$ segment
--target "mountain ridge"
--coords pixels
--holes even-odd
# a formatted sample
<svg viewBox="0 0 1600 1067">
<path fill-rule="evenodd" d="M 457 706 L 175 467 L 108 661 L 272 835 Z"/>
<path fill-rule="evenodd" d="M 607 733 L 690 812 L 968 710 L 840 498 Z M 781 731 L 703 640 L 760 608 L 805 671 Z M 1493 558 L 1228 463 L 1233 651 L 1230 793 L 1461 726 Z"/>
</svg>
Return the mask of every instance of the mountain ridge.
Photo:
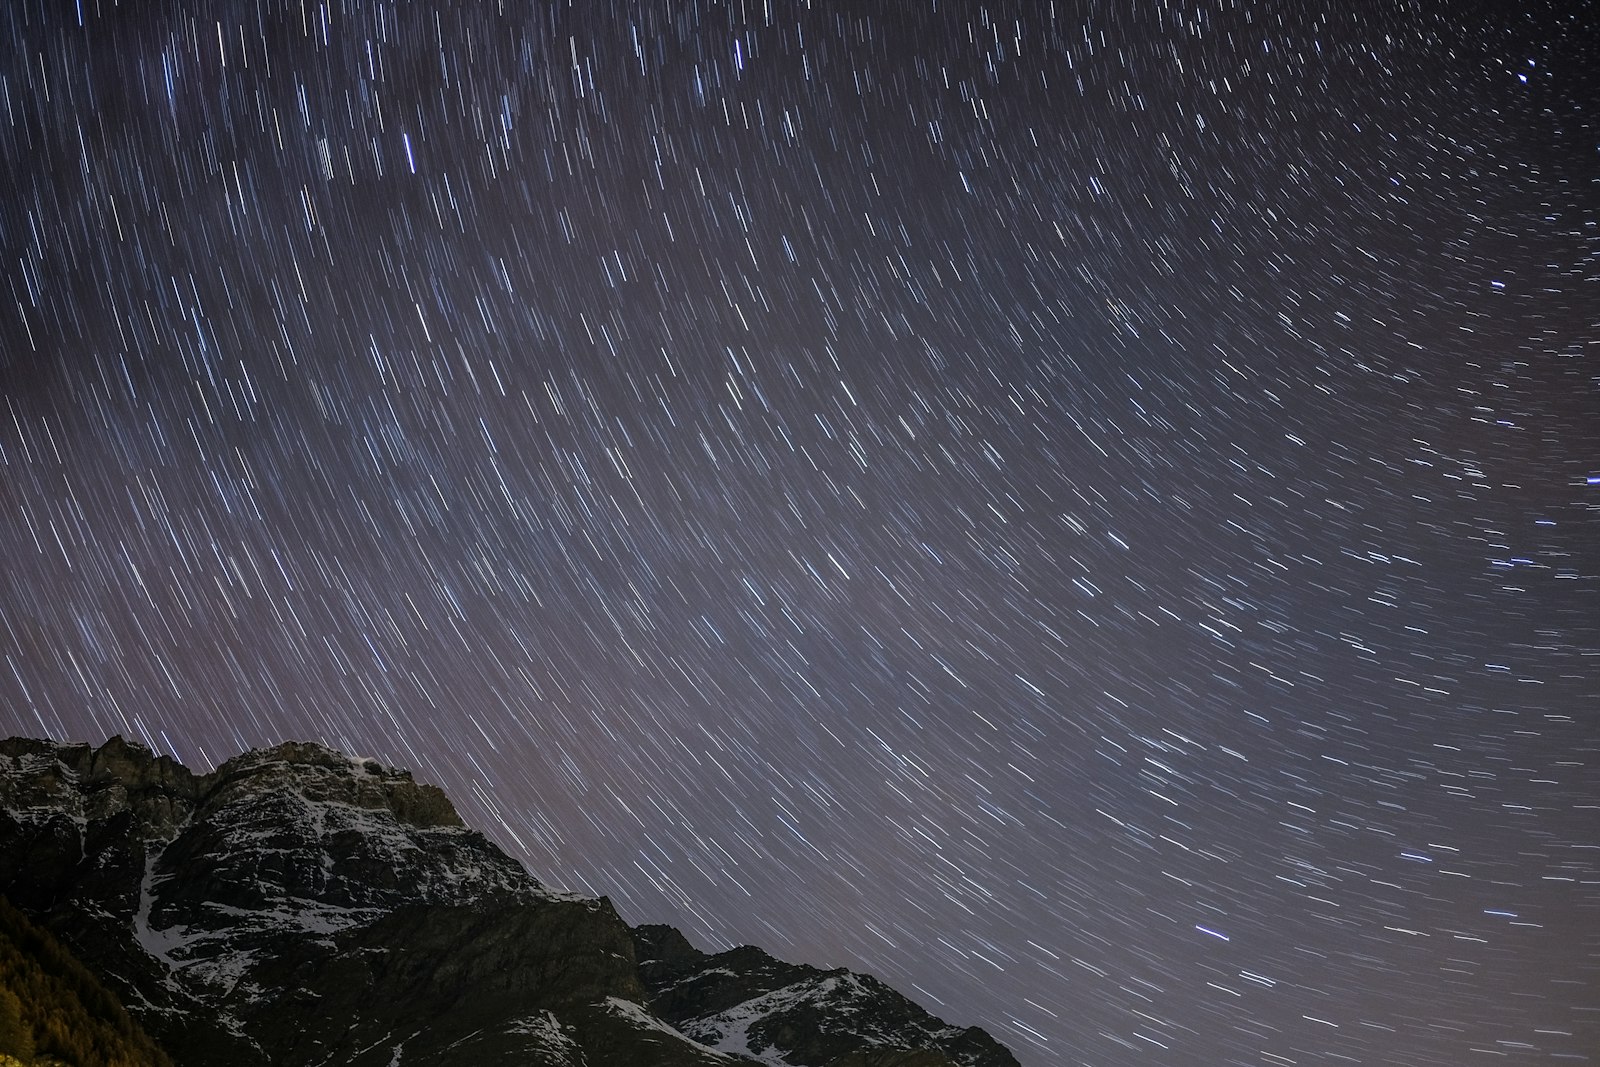
<svg viewBox="0 0 1600 1067">
<path fill-rule="evenodd" d="M 463 820 L 442 790 L 372 760 L 355 759 L 314 742 L 290 742 L 238 754 L 204 775 L 119 736 L 98 747 L 22 738 L 0 741 L 0 854 L 19 858 L 0 870 L 0 894 L 71 947 L 170 1053 L 175 1063 L 303 1064 L 516 1063 L 572 1067 L 636 1064 L 801 1067 L 1016 1067 L 1013 1056 L 981 1030 L 946 1025 L 876 979 L 779 961 L 750 946 L 703 954 L 671 927 L 628 927 L 607 901 L 552 890 Z"/>
</svg>

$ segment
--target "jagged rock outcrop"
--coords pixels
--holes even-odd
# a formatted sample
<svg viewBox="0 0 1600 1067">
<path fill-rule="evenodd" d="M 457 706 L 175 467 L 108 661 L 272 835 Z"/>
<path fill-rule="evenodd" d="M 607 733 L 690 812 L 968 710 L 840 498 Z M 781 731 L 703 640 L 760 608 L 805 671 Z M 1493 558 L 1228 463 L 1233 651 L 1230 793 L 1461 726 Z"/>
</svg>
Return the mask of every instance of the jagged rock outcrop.
<svg viewBox="0 0 1600 1067">
<path fill-rule="evenodd" d="M 178 1064 L 395 1064 L 722 1067 L 759 1062 L 811 1067 L 1014 1067 L 1014 1061 L 981 1032 L 948 1028 L 873 979 L 781 963 L 752 948 L 707 957 L 665 926 L 630 931 L 608 902 L 552 892 L 461 819 L 442 792 L 402 772 L 311 744 L 291 743 L 243 754 L 202 775 L 117 738 L 97 748 L 11 738 L 0 749 L 0 892 L 63 942 L 107 984 Z"/>
<path fill-rule="evenodd" d="M 127 813 L 142 836 L 167 837 L 194 808 L 201 779 L 176 762 L 115 736 L 97 749 L 85 744 L 59 744 L 50 741 L 16 738 L 0 741 L 0 756 L 9 760 L 14 772 L 0 776 L 0 807 L 16 811 L 55 811 L 76 821 L 101 820 Z"/>
<path fill-rule="evenodd" d="M 657 1013 L 687 1035 L 722 1050 L 807 1067 L 1017 1067 L 1015 1058 L 982 1029 L 950 1027 L 877 979 L 842 969 L 828 970 L 783 962 L 752 946 L 742 946 L 712 955 L 697 951 L 674 927 L 648 924 L 632 931 L 640 973 Z"/>
</svg>

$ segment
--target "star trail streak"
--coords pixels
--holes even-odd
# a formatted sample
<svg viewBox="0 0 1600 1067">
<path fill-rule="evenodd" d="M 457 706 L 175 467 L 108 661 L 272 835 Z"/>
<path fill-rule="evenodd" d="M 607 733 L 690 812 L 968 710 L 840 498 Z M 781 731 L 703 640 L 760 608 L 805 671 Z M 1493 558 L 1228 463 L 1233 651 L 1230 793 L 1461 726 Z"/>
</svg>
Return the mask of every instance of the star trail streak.
<svg viewBox="0 0 1600 1067">
<path fill-rule="evenodd" d="M 986 1026 L 1028 1065 L 1375 1064 L 1433 1067 L 1600 1057 L 1600 98 L 1594 13 L 1552 4 L 687 0 L 425 4 L 329 0 L 125 4 L 20 0 L 0 6 L 0 553 L 0 731 L 94 741 L 120 733 L 200 767 L 281 738 L 313 739 L 416 769 L 546 882 L 612 898 L 629 921 L 673 922 L 707 947 L 753 941 L 784 957 L 872 971 L 954 1021 Z"/>
</svg>

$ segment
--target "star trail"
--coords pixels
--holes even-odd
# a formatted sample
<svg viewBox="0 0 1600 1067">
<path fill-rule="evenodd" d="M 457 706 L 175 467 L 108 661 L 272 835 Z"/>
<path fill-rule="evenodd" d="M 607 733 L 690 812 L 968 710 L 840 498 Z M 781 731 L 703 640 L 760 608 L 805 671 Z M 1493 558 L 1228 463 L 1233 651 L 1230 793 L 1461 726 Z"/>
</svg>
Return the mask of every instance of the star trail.
<svg viewBox="0 0 1600 1067">
<path fill-rule="evenodd" d="M 246 747 L 304 738 L 412 768 L 547 883 L 610 898 L 629 922 L 672 922 L 707 949 L 751 941 L 782 957 L 873 972 L 953 1022 L 985 1026 L 1029 1065 L 1349 1064 L 1428 1067 L 1600 1059 L 1600 48 L 1593 9 L 1551 4 L 683 0 L 430 3 L 17 1 L 0 6 L 0 654 L 0 733 L 95 741 L 119 733 L 204 769 Z"/>
</svg>

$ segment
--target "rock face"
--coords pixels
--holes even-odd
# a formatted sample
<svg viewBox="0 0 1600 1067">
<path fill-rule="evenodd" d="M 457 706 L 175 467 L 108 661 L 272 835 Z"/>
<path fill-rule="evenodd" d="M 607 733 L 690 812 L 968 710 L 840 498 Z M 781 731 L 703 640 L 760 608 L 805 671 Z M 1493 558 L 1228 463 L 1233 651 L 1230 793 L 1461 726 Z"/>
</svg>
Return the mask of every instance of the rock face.
<svg viewBox="0 0 1600 1067">
<path fill-rule="evenodd" d="M 442 792 L 373 761 L 357 761 L 317 745 L 292 743 L 243 754 L 204 776 L 117 738 L 100 747 L 11 738 L 0 745 L 0 893 L 63 942 L 110 987 L 178 1064 L 520 1064 L 577 1067 L 767 1064 L 805 1067 L 1014 1067 L 1016 1061 L 982 1031 L 949 1028 L 872 978 L 781 963 L 750 947 L 707 957 L 669 927 L 627 928 L 608 902 L 549 891 L 497 847 L 464 824 Z"/>
<path fill-rule="evenodd" d="M 1017 1067 L 1013 1056 L 981 1029 L 951 1027 L 876 979 L 842 969 L 828 970 L 778 961 L 758 948 L 743 946 L 710 956 L 693 948 L 679 931 L 667 926 L 647 925 L 632 930 L 640 972 L 655 1011 L 686 1035 L 726 1052 L 754 1056 L 768 1063 L 832 1067 Z"/>
</svg>

